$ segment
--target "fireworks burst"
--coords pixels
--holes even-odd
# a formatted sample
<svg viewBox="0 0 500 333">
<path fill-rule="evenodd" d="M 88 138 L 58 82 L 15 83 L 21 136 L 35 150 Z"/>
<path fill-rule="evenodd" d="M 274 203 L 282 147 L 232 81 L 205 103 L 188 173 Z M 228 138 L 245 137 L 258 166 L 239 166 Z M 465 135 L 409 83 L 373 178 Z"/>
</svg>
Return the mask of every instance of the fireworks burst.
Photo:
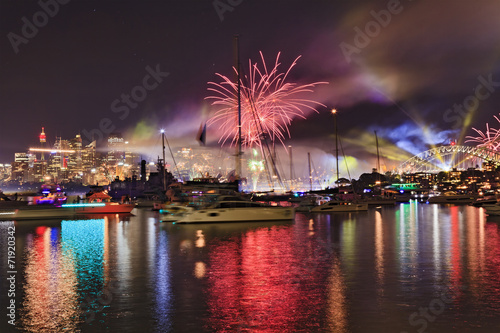
<svg viewBox="0 0 500 333">
<path fill-rule="evenodd" d="M 486 123 L 486 131 L 484 132 L 475 128 L 472 129 L 480 135 L 476 137 L 472 136 L 467 136 L 465 142 L 471 142 L 478 143 L 477 147 L 483 147 L 492 150 L 496 151 L 500 150 L 500 129 L 495 129 L 490 127 L 488 123 Z M 500 123 L 500 119 L 496 116 L 493 117 Z"/>
<path fill-rule="evenodd" d="M 317 112 L 315 107 L 324 105 L 316 101 L 299 98 L 304 93 L 311 93 L 316 85 L 327 83 L 325 82 L 318 82 L 302 85 L 296 83 L 286 82 L 291 69 L 295 66 L 300 56 L 296 58 L 286 72 L 279 72 L 279 52 L 273 68 L 269 72 L 261 51 L 262 69 L 256 64 L 249 60 L 249 75 L 244 75 L 243 70 L 240 76 L 241 102 L 241 117 L 242 145 L 248 147 L 255 145 L 261 146 L 261 139 L 268 137 L 273 142 L 277 140 L 284 144 L 284 140 L 286 136 L 290 137 L 289 126 L 295 117 L 299 117 L 305 119 L 304 110 L 312 110 Z M 212 100 L 212 105 L 220 107 L 208 121 L 209 126 L 219 122 L 221 133 L 219 141 L 222 145 L 228 141 L 232 144 L 236 144 L 238 137 L 237 121 L 238 117 L 238 85 L 226 76 L 216 73 L 223 80 L 219 83 L 209 82 L 208 90 L 216 94 L 205 99 Z M 237 70 L 233 68 L 236 74 Z"/>
</svg>

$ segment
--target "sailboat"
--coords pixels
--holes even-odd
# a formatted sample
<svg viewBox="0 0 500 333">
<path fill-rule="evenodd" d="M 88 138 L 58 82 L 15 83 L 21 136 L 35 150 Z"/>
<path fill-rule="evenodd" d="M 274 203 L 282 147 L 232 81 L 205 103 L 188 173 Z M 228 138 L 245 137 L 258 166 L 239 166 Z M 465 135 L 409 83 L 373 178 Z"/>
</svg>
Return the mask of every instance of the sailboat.
<svg viewBox="0 0 500 333">
<path fill-rule="evenodd" d="M 365 202 L 369 205 L 375 206 L 386 205 L 396 205 L 396 198 L 392 196 L 378 195 L 371 195 L 362 199 L 363 202 Z M 380 170 L 381 168 L 380 163 L 380 159 L 378 139 L 377 133 L 378 132 L 374 131 L 375 137 L 377 157 L 377 164 L 375 169 L 372 171 L 376 173 L 376 185 L 380 187 L 382 182 L 381 177 Z M 380 191 L 384 194 L 383 190 Z"/>
<path fill-rule="evenodd" d="M 349 212 L 368 211 L 368 204 L 359 201 L 355 193 L 341 194 L 341 180 L 339 177 L 339 141 L 337 127 L 337 122 L 336 118 L 337 114 L 337 109 L 332 109 L 332 113 L 334 116 L 335 124 L 336 170 L 336 180 L 337 188 L 329 200 L 321 200 L 321 204 L 310 208 L 310 212 L 317 213 L 342 212 Z M 315 191 L 317 194 L 321 193 L 326 194 L 328 190 L 323 191 Z"/>
</svg>

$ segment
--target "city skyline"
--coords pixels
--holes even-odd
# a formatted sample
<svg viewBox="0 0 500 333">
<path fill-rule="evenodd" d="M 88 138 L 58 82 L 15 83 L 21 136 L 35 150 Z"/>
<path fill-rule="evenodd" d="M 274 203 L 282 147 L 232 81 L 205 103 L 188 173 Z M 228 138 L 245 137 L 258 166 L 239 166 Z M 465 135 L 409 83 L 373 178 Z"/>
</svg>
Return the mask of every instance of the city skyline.
<svg viewBox="0 0 500 333">
<path fill-rule="evenodd" d="M 312 146 L 330 160 L 334 154 L 333 118 L 330 113 L 331 107 L 338 109 L 339 133 L 343 140 L 345 153 L 357 163 L 362 171 L 369 171 L 375 164 L 373 130 L 377 131 L 388 164 L 396 164 L 435 144 L 445 144 L 454 139 L 460 142 L 467 135 L 474 135 L 472 127 L 483 128 L 498 112 L 500 77 L 497 46 L 499 39 L 497 15 L 500 5 L 493 1 L 482 1 L 480 5 L 447 1 L 436 4 L 429 1 L 360 1 L 349 4 L 340 1 L 311 3 L 303 1 L 251 2 L 246 1 L 140 2 L 115 3 L 94 1 L 78 2 L 47 0 L 34 3 L 2 2 L 0 30 L 3 36 L 0 51 L 0 100 L 1 140 L 0 161 L 9 162 L 13 155 L 36 143 L 41 127 L 45 127 L 48 142 L 54 142 L 56 137 L 71 137 L 78 132 L 87 145 L 92 137 L 103 140 L 110 132 L 121 132 L 143 148 L 154 150 L 160 128 L 164 128 L 173 147 L 197 147 L 196 134 L 201 124 L 217 111 L 206 101 L 208 82 L 216 80 L 216 73 L 232 76 L 234 35 L 240 34 L 240 52 L 242 67 L 259 60 L 259 51 L 272 60 L 280 51 L 282 67 L 287 69 L 297 57 L 302 56 L 291 73 L 292 80 L 299 83 L 323 81 L 329 83 L 316 88 L 313 98 L 326 106 L 307 113 L 306 119 L 293 119 L 285 144 L 297 147 L 304 155 Z M 208 127 L 207 146 L 218 149 L 217 127 Z"/>
</svg>

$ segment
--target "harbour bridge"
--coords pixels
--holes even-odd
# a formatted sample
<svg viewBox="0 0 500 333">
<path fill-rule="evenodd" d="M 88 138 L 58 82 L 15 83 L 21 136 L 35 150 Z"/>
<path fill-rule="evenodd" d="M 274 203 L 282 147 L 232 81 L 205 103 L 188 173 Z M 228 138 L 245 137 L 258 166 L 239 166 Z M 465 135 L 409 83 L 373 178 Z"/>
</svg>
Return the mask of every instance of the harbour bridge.
<svg viewBox="0 0 500 333">
<path fill-rule="evenodd" d="M 493 165 L 500 166 L 500 152 L 495 151 L 480 147 L 476 147 L 457 145 L 447 145 L 434 148 L 423 152 L 416 155 L 399 165 L 397 170 L 400 174 L 405 173 L 412 173 L 425 172 L 436 173 L 442 171 L 448 171 L 455 168 L 458 170 L 465 170 L 472 167 L 480 167 L 485 162 L 492 163 Z"/>
</svg>

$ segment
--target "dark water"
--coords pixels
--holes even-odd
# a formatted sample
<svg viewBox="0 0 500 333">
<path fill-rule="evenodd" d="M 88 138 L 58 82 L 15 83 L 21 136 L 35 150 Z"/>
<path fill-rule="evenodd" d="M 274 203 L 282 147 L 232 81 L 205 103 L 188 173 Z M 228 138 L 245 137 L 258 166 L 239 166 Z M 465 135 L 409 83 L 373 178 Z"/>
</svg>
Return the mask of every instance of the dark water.
<svg viewBox="0 0 500 333">
<path fill-rule="evenodd" d="M 87 220 L 24 222 L 0 222 L 1 256 L 1 332 L 16 331 L 9 322 L 9 302 L 15 301 L 15 329 L 34 332 L 104 332 L 447 332 L 500 332 L 500 225 L 487 217 L 482 209 L 469 206 L 442 206 L 411 203 L 359 213 L 314 215 L 297 214 L 295 222 L 286 222 L 182 225 L 159 223 L 157 213 L 142 210 L 132 217 L 111 216 Z M 9 297 L 11 270 L 8 266 L 8 236 L 15 226 L 15 297 Z"/>
</svg>

